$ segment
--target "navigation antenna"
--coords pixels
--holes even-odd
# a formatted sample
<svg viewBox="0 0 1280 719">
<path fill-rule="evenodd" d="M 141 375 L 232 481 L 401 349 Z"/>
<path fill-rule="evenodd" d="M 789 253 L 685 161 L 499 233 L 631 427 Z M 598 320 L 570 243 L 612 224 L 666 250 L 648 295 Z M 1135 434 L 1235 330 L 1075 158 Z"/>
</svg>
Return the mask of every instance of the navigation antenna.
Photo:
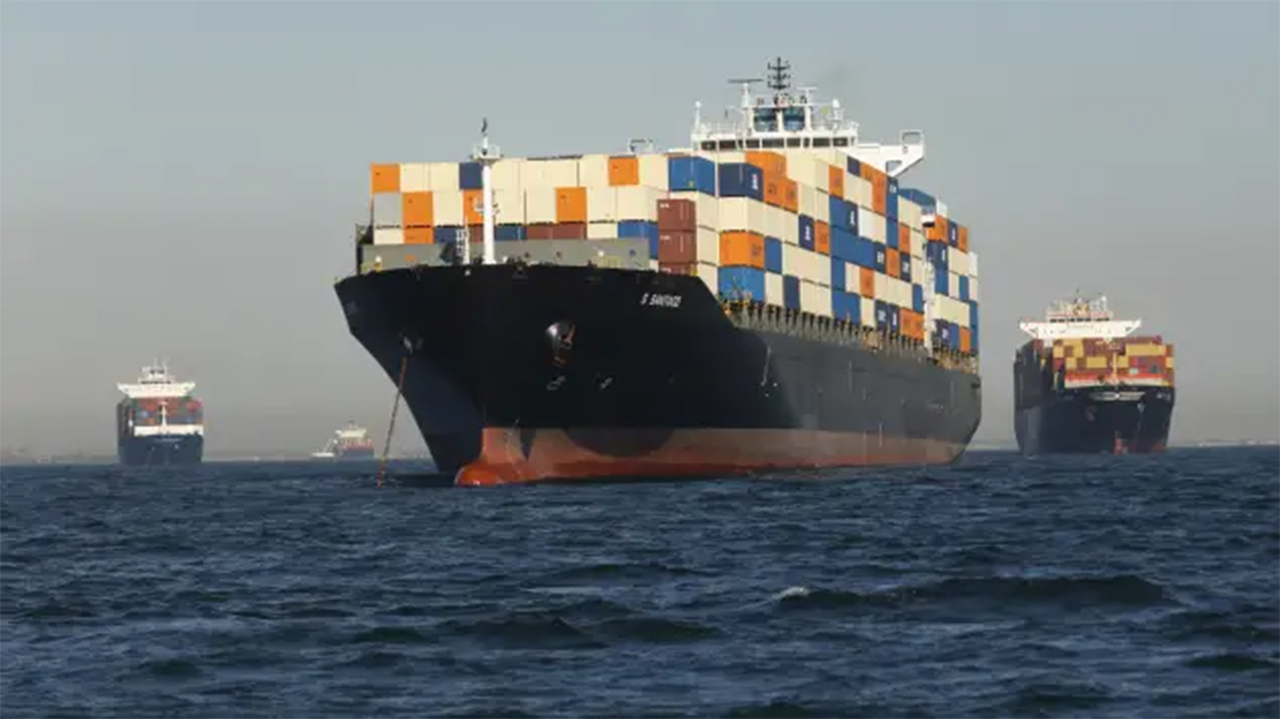
<svg viewBox="0 0 1280 719">
<path fill-rule="evenodd" d="M 774 62 L 767 65 L 770 75 L 768 82 L 768 88 L 778 93 L 782 93 L 789 89 L 791 85 L 790 64 L 786 62 L 779 56 Z"/>
<path fill-rule="evenodd" d="M 488 126 L 487 118 L 483 118 L 481 130 L 481 143 L 473 149 L 472 159 L 481 164 L 482 172 L 483 256 L 483 264 L 492 265 L 496 263 L 495 236 L 495 215 L 493 202 L 492 165 L 502 158 L 498 146 L 490 146 L 487 132 Z"/>
</svg>

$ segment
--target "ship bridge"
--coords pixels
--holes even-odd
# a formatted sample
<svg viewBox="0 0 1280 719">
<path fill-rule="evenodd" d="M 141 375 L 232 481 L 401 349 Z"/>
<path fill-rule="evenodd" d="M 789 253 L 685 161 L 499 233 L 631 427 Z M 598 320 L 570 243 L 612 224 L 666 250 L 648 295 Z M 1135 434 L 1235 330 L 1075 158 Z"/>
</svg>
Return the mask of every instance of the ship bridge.
<svg viewBox="0 0 1280 719">
<path fill-rule="evenodd" d="M 118 383 L 117 388 L 130 399 L 151 399 L 178 398 L 186 396 L 192 392 L 195 386 L 195 382 L 178 382 L 165 362 L 156 362 L 151 365 L 143 367 L 137 382 L 133 383 Z"/>
<path fill-rule="evenodd" d="M 1035 339 L 1045 341 L 1097 338 L 1111 340 L 1129 336 L 1141 326 L 1141 320 L 1116 320 L 1108 307 L 1105 295 L 1087 299 L 1077 295 L 1073 299 L 1053 302 L 1047 310 L 1043 321 L 1023 321 L 1019 323 L 1020 329 Z"/>
<path fill-rule="evenodd" d="M 751 87 L 766 80 L 759 78 L 732 79 L 731 83 L 741 86 L 740 104 L 726 109 L 725 118 L 738 117 L 722 123 L 703 122 L 700 102 L 695 104 L 694 126 L 691 135 L 692 148 L 709 152 L 720 151 L 830 149 L 877 168 L 891 177 L 898 177 L 923 160 L 925 155 L 924 134 L 918 130 L 901 131 L 898 144 L 888 145 L 860 142 L 858 123 L 845 119 L 840 101 L 835 99 L 825 103 L 816 101 L 814 86 L 792 88 L 789 65 L 780 58 L 767 66 L 770 74 L 766 84 L 770 94 L 759 96 L 753 94 Z"/>
</svg>

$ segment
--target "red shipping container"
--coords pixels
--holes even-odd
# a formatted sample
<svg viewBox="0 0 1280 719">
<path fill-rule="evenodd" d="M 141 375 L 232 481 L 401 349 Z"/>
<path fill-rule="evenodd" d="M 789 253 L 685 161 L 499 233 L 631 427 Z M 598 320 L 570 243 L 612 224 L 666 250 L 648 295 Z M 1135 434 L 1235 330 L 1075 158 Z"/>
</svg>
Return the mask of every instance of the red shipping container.
<svg viewBox="0 0 1280 719">
<path fill-rule="evenodd" d="M 692 200 L 682 199 L 660 199 L 657 204 L 657 225 L 660 232 L 667 231 L 694 231 L 696 227 L 696 205 Z"/>
<path fill-rule="evenodd" d="M 546 224 L 535 224 L 526 226 L 526 238 L 529 240 L 546 240 L 553 239 L 554 232 L 553 229 L 554 225 Z"/>
<path fill-rule="evenodd" d="M 554 224 L 540 226 L 546 228 L 546 236 L 542 237 L 529 237 L 533 239 L 574 240 L 583 240 L 587 238 L 586 229 L 586 223 L 557 223 Z M 530 226 L 530 231 L 534 226 Z"/>
<path fill-rule="evenodd" d="M 697 259 L 696 233 L 692 231 L 666 231 L 660 230 L 658 238 L 658 259 L 660 263 L 695 263 Z"/>
</svg>

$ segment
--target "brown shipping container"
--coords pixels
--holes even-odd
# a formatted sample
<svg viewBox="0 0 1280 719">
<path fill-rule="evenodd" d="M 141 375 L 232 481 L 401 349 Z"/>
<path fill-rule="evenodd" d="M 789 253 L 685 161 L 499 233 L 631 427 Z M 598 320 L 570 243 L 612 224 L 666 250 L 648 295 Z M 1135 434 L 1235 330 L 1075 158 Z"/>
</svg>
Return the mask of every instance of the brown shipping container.
<svg viewBox="0 0 1280 719">
<path fill-rule="evenodd" d="M 682 263 L 672 262 L 663 262 L 660 258 L 659 263 L 659 270 L 666 273 L 692 276 L 697 274 L 697 264 L 693 262 L 686 262 Z"/>
<path fill-rule="evenodd" d="M 553 229 L 556 225 L 546 224 L 534 224 L 526 226 L 525 234 L 528 240 L 545 240 L 554 239 L 554 233 Z"/>
<path fill-rule="evenodd" d="M 799 199 L 798 190 L 798 183 L 794 180 L 783 178 L 782 182 L 783 190 L 783 200 L 782 204 L 783 208 L 793 213 L 798 213 L 798 203 Z"/>
<path fill-rule="evenodd" d="M 658 227 L 659 231 L 694 231 L 696 227 L 696 205 L 692 200 L 682 199 L 662 199 L 657 202 Z"/>
<path fill-rule="evenodd" d="M 898 224 L 898 238 L 899 250 L 903 253 L 911 254 L 911 234 L 910 227 L 906 224 Z"/>
<path fill-rule="evenodd" d="M 551 237 L 548 239 L 563 240 L 585 240 L 587 237 L 587 225 L 583 222 L 577 222 L 573 223 L 557 223 L 551 226 Z"/>
<path fill-rule="evenodd" d="M 696 235 L 695 231 L 660 231 L 658 239 L 658 258 L 660 263 L 697 263 L 697 256 Z"/>
<path fill-rule="evenodd" d="M 875 298 L 875 283 L 874 278 L 876 273 L 872 269 L 864 267 L 859 267 L 860 283 L 860 293 L 863 297 L 873 299 Z"/>
<path fill-rule="evenodd" d="M 845 168 L 834 166 L 828 166 L 829 176 L 828 183 L 830 196 L 836 197 L 844 199 L 845 187 Z"/>
<path fill-rule="evenodd" d="M 901 263 L 900 254 L 897 249 L 887 248 L 886 253 L 886 267 L 888 276 L 895 278 L 900 278 Z"/>
</svg>

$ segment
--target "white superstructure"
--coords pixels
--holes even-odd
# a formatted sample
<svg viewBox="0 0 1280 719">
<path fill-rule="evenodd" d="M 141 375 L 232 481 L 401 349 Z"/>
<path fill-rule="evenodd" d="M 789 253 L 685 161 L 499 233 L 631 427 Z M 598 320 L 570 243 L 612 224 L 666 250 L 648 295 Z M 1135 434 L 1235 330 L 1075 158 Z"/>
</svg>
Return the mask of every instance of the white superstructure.
<svg viewBox="0 0 1280 719">
<path fill-rule="evenodd" d="M 1050 342 L 1055 340 L 1096 338 L 1109 340 L 1125 337 L 1136 331 L 1141 325 L 1141 320 L 1116 320 L 1108 307 L 1105 295 L 1088 300 L 1078 295 L 1072 299 L 1055 301 L 1047 310 L 1043 321 L 1023 320 L 1019 325 L 1020 329 L 1035 339 Z"/>
<path fill-rule="evenodd" d="M 312 453 L 311 457 L 319 459 L 334 458 L 339 450 L 349 450 L 353 448 L 372 449 L 372 441 L 368 436 L 368 430 L 358 425 L 354 422 L 349 422 L 345 428 L 338 429 L 321 450 Z"/>
<path fill-rule="evenodd" d="M 164 362 L 156 362 L 143 368 L 136 383 L 118 383 L 117 387 L 125 396 L 132 400 L 158 400 L 158 424 L 136 424 L 132 415 L 128 419 L 129 432 L 136 437 L 179 435 L 203 435 L 204 431 L 203 423 L 171 424 L 168 420 L 170 400 L 177 402 L 189 397 L 195 388 L 195 382 L 179 382 Z"/>
<path fill-rule="evenodd" d="M 767 84 L 773 95 L 753 96 L 751 87 L 763 80 L 756 78 L 730 80 L 742 88 L 739 106 L 726 108 L 725 117 L 737 112 L 738 119 L 720 123 L 703 122 L 700 102 L 695 104 L 695 118 L 691 136 L 692 148 L 704 151 L 785 150 L 830 149 L 877 168 L 895 178 L 923 160 L 925 155 L 924 133 L 918 130 L 901 131 L 898 144 L 860 143 L 858 123 L 844 118 L 843 109 L 838 98 L 824 104 L 815 100 L 814 87 L 790 88 L 789 66 L 780 59 L 768 66 L 771 74 Z"/>
</svg>

